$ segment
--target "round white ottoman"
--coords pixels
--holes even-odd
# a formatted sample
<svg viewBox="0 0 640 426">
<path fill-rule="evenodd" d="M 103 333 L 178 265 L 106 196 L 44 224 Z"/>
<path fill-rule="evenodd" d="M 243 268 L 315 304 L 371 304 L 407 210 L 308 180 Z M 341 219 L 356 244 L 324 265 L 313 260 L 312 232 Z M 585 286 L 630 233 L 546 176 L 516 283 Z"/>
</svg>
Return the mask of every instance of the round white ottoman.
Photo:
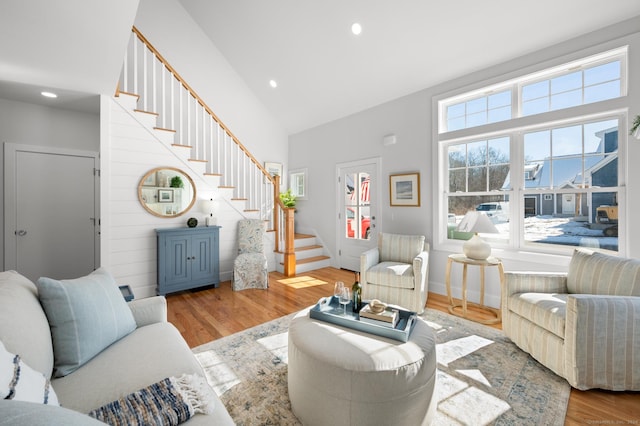
<svg viewBox="0 0 640 426">
<path fill-rule="evenodd" d="M 430 423 L 435 413 L 437 403 L 434 397 L 436 378 L 436 353 L 434 333 L 422 319 L 418 320 L 408 342 L 404 343 L 309 318 L 309 309 L 300 312 L 291 321 L 288 336 L 288 390 L 293 412 L 304 425 L 425 425 Z"/>
</svg>

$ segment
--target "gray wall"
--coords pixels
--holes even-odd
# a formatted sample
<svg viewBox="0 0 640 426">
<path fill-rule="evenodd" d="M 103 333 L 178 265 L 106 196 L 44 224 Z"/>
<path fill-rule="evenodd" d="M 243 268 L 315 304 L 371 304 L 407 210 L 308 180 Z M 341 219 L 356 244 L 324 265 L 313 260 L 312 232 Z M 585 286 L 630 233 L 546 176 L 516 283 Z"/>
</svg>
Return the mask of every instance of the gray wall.
<svg viewBox="0 0 640 426">
<path fill-rule="evenodd" d="M 629 76 L 640 76 L 640 18 L 635 18 L 613 27 L 609 27 L 550 48 L 524 56 L 503 64 L 467 75 L 321 126 L 290 136 L 289 157 L 291 169 L 308 167 L 310 199 L 300 202 L 296 219 L 302 227 L 315 229 L 331 252 L 336 253 L 336 221 L 335 168 L 338 163 L 380 156 L 382 165 L 379 228 L 386 232 L 424 234 L 433 245 L 435 218 L 437 214 L 434 203 L 437 174 L 437 152 L 433 141 L 435 137 L 434 97 L 486 81 L 495 82 L 521 75 L 558 57 L 581 58 L 585 50 L 610 49 L 621 44 L 629 44 Z M 389 207 L 388 175 L 408 171 L 419 171 L 421 178 L 421 207 Z M 534 263 L 521 255 L 509 259 L 505 256 L 505 269 L 565 270 L 568 263 L 568 256 L 554 256 L 538 255 Z M 452 252 L 440 251 L 432 245 L 429 278 L 431 291 L 444 294 L 445 290 L 444 279 L 447 256 Z M 640 225 L 630 214 L 627 226 L 628 255 L 640 258 Z M 640 89 L 637 78 L 630 77 L 629 82 L 629 96 L 621 101 L 621 106 L 629 109 L 630 117 L 640 113 Z M 640 171 L 630 168 L 626 172 L 629 195 L 640 191 Z M 500 298 L 500 286 L 494 285 L 487 288 L 489 305 L 498 306 Z M 628 146 L 628 162 L 633 163 L 633 158 L 640 158 L 640 147 L 636 140 L 630 139 Z M 397 134 L 398 144 L 386 147 L 382 145 L 383 136 L 390 133 Z M 640 199 L 629 199 L 627 212 L 640 211 Z M 470 280 L 478 278 L 472 274 Z"/>
<path fill-rule="evenodd" d="M 21 144 L 93 151 L 99 151 L 100 134 L 99 125 L 99 114 L 94 114 L 53 108 L 3 99 L 0 99 L 0 142 L 5 143 Z M 3 171 L 0 175 L 0 202 L 3 206 L 0 210 L 0 223 L 4 223 L 4 210 L 12 206 L 4 206 L 4 148 L 0 154 L 0 166 Z M 0 247 L 0 268 L 4 271 L 4 242 Z M 33 170 L 34 178 L 40 179 L 45 182 L 42 176 L 38 176 L 38 170 Z M 4 227 L 0 227 L 0 241 L 4 241 Z"/>
</svg>

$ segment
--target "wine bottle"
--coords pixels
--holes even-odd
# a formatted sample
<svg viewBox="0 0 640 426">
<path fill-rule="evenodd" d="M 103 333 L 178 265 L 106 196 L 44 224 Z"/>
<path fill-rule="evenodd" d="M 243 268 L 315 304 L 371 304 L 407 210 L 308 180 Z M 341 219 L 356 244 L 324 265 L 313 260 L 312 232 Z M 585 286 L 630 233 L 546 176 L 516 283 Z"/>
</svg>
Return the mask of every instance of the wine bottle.
<svg viewBox="0 0 640 426">
<path fill-rule="evenodd" d="M 354 313 L 358 313 L 362 307 L 362 289 L 359 278 L 359 274 L 357 271 L 355 274 L 355 281 L 352 287 L 352 302 L 353 300 L 352 308 Z"/>
</svg>

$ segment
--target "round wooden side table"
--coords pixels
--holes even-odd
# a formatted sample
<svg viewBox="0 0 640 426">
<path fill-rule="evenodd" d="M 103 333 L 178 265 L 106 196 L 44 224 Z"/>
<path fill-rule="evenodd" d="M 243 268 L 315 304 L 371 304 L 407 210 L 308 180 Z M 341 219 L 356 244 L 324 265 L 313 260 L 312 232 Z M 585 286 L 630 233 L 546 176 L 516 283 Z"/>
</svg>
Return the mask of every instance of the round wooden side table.
<svg viewBox="0 0 640 426">
<path fill-rule="evenodd" d="M 447 294 L 450 306 L 448 308 L 449 312 L 454 315 L 465 318 L 484 324 L 495 324 L 501 322 L 501 310 L 484 305 L 485 279 L 485 267 L 490 267 L 494 266 L 498 268 L 501 288 L 504 284 L 504 270 L 501 260 L 495 257 L 490 257 L 485 260 L 479 260 L 468 258 L 463 254 L 452 254 L 448 256 L 448 261 L 446 269 L 446 282 Z M 480 267 L 480 303 L 467 302 L 467 270 L 469 265 Z M 462 298 L 461 303 L 454 302 L 451 292 L 451 269 L 453 263 L 459 263 L 463 265 L 462 286 Z M 469 317 L 467 309 L 468 304 L 492 314 L 495 318 L 484 320 L 477 318 Z M 462 312 L 456 310 L 456 308 L 462 308 Z"/>
</svg>

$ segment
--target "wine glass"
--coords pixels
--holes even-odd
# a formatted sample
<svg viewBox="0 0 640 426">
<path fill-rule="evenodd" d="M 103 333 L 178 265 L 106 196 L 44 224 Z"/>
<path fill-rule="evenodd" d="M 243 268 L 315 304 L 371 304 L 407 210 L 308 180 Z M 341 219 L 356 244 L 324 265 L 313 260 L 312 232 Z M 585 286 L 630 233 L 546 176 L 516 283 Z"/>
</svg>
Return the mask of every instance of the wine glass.
<svg viewBox="0 0 640 426">
<path fill-rule="evenodd" d="M 342 292 L 339 297 L 339 303 L 343 305 L 344 307 L 344 316 L 346 316 L 346 306 L 350 303 L 351 299 L 351 291 L 348 287 L 344 287 L 343 291 Z"/>
<path fill-rule="evenodd" d="M 340 281 L 339 281 L 335 283 L 334 290 L 334 296 L 337 298 L 335 299 L 339 299 L 345 287 L 344 288 L 344 283 Z"/>
</svg>

